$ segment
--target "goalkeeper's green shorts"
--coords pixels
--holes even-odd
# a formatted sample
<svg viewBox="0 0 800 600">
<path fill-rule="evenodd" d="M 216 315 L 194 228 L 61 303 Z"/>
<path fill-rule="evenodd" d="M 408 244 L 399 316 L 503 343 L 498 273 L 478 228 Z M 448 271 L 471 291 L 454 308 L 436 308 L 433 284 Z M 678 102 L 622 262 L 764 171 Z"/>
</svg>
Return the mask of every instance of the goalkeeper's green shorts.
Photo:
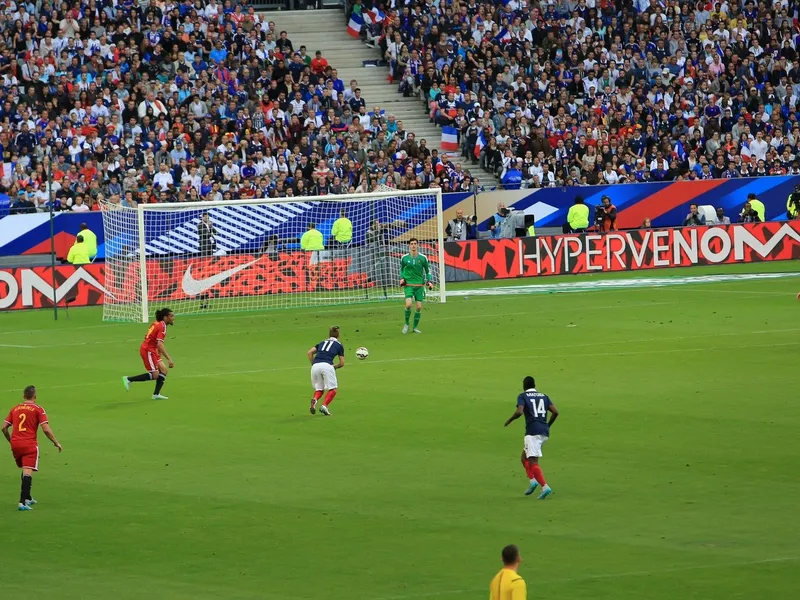
<svg viewBox="0 0 800 600">
<path fill-rule="evenodd" d="M 404 292 L 405 298 L 412 298 L 418 302 L 423 302 L 426 297 L 426 290 L 425 286 L 414 286 L 406 285 L 404 288 Z"/>
</svg>

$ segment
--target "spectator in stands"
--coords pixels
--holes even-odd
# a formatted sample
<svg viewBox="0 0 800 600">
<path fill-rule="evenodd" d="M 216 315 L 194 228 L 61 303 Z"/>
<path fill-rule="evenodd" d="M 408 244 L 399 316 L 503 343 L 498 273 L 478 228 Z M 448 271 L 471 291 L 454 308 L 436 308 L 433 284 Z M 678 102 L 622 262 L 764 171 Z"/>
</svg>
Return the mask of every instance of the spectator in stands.
<svg viewBox="0 0 800 600">
<path fill-rule="evenodd" d="M 83 239 L 88 251 L 90 260 L 94 260 L 97 254 L 97 237 L 95 233 L 91 231 L 86 223 L 80 223 L 80 232 L 79 234 Z"/>
<path fill-rule="evenodd" d="M 729 2 L 718 5 L 681 0 L 674 3 L 570 0 L 496 3 L 485 0 L 471 0 L 458 10 L 446 3 L 423 3 L 409 11 L 384 1 L 375 2 L 387 16 L 365 28 L 372 43 L 378 42 L 404 91 L 418 90 L 433 121 L 458 128 L 467 158 L 477 148 L 483 167 L 496 173 L 507 149 L 513 158 L 525 158 L 528 151 L 546 165 L 556 181 L 549 183 L 538 174 L 530 174 L 531 185 L 553 185 L 688 180 L 704 178 L 780 174 L 793 167 L 794 157 L 800 150 L 793 134 L 800 95 L 789 62 L 795 59 L 794 23 L 786 3 Z M 365 11 L 359 1 L 354 10 Z"/>
<path fill-rule="evenodd" d="M 586 205 L 583 196 L 575 196 L 574 203 L 569 209 L 567 217 L 567 223 L 563 226 L 564 233 L 584 233 L 589 226 L 589 216 L 590 210 Z"/>
<path fill-rule="evenodd" d="M 24 190 L 19 190 L 15 198 L 10 205 L 10 215 L 30 213 L 36 212 L 36 206 L 31 197 Z"/>
<path fill-rule="evenodd" d="M 90 252 L 89 248 L 85 242 L 83 236 L 79 234 L 77 237 L 75 242 L 68 252 L 67 262 L 74 265 L 86 264 L 90 262 Z"/>
<path fill-rule="evenodd" d="M 690 211 L 687 216 L 684 220 L 683 225 L 686 226 L 700 226 L 705 224 L 705 216 L 698 212 L 698 205 L 693 202 L 690 206 Z"/>
</svg>

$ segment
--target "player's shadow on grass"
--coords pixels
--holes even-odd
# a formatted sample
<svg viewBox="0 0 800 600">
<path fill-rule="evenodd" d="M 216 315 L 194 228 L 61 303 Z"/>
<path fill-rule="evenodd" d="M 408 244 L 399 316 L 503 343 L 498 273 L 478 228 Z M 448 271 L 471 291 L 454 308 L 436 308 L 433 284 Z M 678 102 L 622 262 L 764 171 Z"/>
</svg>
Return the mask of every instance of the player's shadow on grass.
<svg viewBox="0 0 800 600">
<path fill-rule="evenodd" d="M 156 401 L 150 400 L 141 400 L 139 401 L 133 400 L 131 401 L 127 401 L 108 403 L 101 404 L 99 407 L 108 410 L 121 408 L 129 406 L 141 405 L 145 403 L 152 403 Z"/>
</svg>

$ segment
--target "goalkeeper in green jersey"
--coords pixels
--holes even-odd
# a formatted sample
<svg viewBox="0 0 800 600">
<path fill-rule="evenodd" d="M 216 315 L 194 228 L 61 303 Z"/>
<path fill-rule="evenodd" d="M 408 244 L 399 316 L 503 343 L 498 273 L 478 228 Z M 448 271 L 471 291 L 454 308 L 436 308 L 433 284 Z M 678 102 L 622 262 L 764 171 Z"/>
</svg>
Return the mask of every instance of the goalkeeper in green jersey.
<svg viewBox="0 0 800 600">
<path fill-rule="evenodd" d="M 425 256 L 419 253 L 417 238 L 411 238 L 409 242 L 409 252 L 401 258 L 400 267 L 400 286 L 404 288 L 405 300 L 405 324 L 402 330 L 402 334 L 408 334 L 412 303 L 416 303 L 413 325 L 413 333 L 421 333 L 418 327 L 421 316 L 421 312 L 426 293 L 426 287 L 433 290 L 429 261 Z"/>
</svg>

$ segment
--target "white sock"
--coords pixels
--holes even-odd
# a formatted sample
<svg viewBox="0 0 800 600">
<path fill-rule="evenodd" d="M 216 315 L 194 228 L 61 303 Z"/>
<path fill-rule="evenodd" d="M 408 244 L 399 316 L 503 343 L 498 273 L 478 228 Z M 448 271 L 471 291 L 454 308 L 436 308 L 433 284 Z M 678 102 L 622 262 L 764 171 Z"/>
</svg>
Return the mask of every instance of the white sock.
<svg viewBox="0 0 800 600">
<path fill-rule="evenodd" d="M 533 486 L 534 482 L 535 484 L 536 482 L 535 478 L 531 478 L 533 479 L 530 479 L 530 482 Z"/>
</svg>

